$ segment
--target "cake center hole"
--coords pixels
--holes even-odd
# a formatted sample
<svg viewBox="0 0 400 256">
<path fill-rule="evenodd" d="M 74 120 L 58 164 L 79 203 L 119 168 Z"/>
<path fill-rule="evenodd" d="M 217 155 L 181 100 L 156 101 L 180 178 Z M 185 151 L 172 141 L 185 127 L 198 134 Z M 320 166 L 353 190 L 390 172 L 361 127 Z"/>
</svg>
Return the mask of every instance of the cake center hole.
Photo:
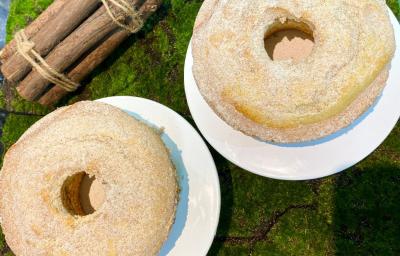
<svg viewBox="0 0 400 256">
<path fill-rule="evenodd" d="M 296 62 L 304 59 L 310 55 L 315 44 L 313 35 L 313 31 L 310 26 L 305 23 L 291 20 L 283 20 L 285 21 L 278 20 L 270 26 L 264 37 L 264 45 L 268 55 L 273 61 L 286 60 L 292 59 Z"/>
<path fill-rule="evenodd" d="M 93 213 L 101 207 L 104 202 L 105 198 L 105 191 L 104 186 L 95 176 L 91 176 L 84 172 L 80 172 L 68 177 L 66 180 L 65 180 L 61 189 L 61 198 L 63 205 L 68 212 L 73 215 L 85 216 Z"/>
</svg>

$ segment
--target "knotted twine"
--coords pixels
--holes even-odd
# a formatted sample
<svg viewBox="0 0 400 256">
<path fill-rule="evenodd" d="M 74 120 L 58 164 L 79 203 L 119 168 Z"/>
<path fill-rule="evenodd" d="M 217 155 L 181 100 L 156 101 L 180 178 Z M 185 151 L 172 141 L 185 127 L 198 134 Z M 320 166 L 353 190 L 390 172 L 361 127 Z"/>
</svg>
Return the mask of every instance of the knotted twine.
<svg viewBox="0 0 400 256">
<path fill-rule="evenodd" d="M 18 31 L 15 36 L 18 53 L 27 60 L 40 75 L 50 82 L 59 86 L 69 92 L 74 91 L 81 85 L 71 80 L 63 74 L 58 72 L 49 66 L 43 58 L 34 49 L 35 43 L 28 39 L 23 29 Z M 130 32 L 130 33 L 134 33 L 140 30 L 143 26 L 144 22 L 137 10 L 130 5 L 130 3 L 124 0 L 100 0 L 104 5 L 109 16 L 116 24 Z M 126 16 L 132 18 L 128 25 L 124 24 L 118 20 L 111 7 L 110 3 L 123 12 Z"/>
<path fill-rule="evenodd" d="M 144 22 L 139 13 L 128 1 L 124 0 L 101 0 L 107 11 L 107 12 L 113 21 L 118 25 L 123 28 L 132 33 L 134 33 L 140 30 L 143 26 Z M 115 14 L 110 5 L 110 3 L 116 7 L 121 11 L 122 11 L 126 18 L 130 16 L 131 20 L 128 25 L 122 23 L 117 19 Z"/>
<path fill-rule="evenodd" d="M 65 75 L 58 72 L 49 66 L 43 58 L 33 49 L 35 45 L 33 42 L 28 39 L 23 29 L 16 33 L 15 37 L 17 49 L 18 53 L 26 59 L 39 74 L 47 80 L 54 84 L 56 84 L 61 87 L 67 91 L 72 91 L 76 90 L 79 86 L 79 84 L 74 82 L 65 76 Z"/>
</svg>

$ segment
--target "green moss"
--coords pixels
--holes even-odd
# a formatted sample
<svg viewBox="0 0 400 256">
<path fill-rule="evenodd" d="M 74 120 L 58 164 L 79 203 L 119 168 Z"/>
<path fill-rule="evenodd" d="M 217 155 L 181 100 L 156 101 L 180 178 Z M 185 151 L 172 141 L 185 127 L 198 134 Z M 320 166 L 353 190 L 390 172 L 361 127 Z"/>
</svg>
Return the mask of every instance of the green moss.
<svg viewBox="0 0 400 256">
<path fill-rule="evenodd" d="M 297 209 L 289 212 L 283 216 L 278 223 L 269 234 L 270 243 L 258 243 L 255 247 L 253 255 L 322 255 L 334 255 L 334 248 L 332 247 L 333 239 L 331 227 L 312 209 Z"/>
<path fill-rule="evenodd" d="M 222 201 L 221 215 L 216 239 L 208 255 L 345 255 L 398 255 L 400 250 L 397 242 L 400 238 L 398 223 L 400 223 L 398 202 L 400 187 L 399 169 L 400 165 L 400 125 L 398 124 L 391 134 L 375 153 L 354 167 L 341 174 L 310 182 L 294 182 L 278 181 L 257 176 L 247 172 L 230 163 L 216 152 L 212 150 L 220 177 Z M 147 23 L 144 29 L 124 42 L 121 47 L 86 79 L 85 86 L 62 101 L 59 105 L 69 104 L 79 100 L 92 99 L 116 95 L 130 95 L 153 99 L 172 108 L 193 123 L 185 99 L 183 84 L 183 70 L 186 51 L 191 36 L 193 23 L 202 1 L 198 0 L 165 0 L 162 7 Z M 10 18 L 7 25 L 8 39 L 12 37 L 13 33 L 35 17 L 49 4 L 52 0 L 12 0 Z M 1 140 L 7 150 L 28 127 L 40 118 L 36 116 L 9 114 L 6 120 Z M 5 101 L 4 93 L 0 93 L 0 107 L 6 106 L 15 111 L 27 113 L 44 114 L 51 110 L 23 100 L 13 90 Z M 228 242 L 231 237 L 252 237 L 265 228 L 277 213 L 294 206 L 306 205 L 309 207 L 289 210 L 277 219 L 265 236 L 255 242 Z M 400 16 L 398 1 L 389 0 L 388 3 L 396 15 Z M 4 238 L 0 233 L 0 252 L 4 247 Z"/>
<path fill-rule="evenodd" d="M 11 40 L 16 31 L 23 28 L 38 16 L 49 4 L 53 2 L 52 0 L 12 0 L 10 5 L 9 14 L 9 18 L 7 24 L 7 29 L 6 27 L 7 35 L 6 40 L 9 41 Z"/>
<path fill-rule="evenodd" d="M 1 251 L 6 247 L 6 243 L 4 234 L 1 232 L 0 233 L 0 251 Z"/>
<path fill-rule="evenodd" d="M 233 202 L 233 210 L 231 214 L 231 219 L 229 230 L 225 235 L 234 236 L 249 236 L 260 224 L 263 220 L 270 217 L 276 209 L 284 209 L 290 205 L 301 204 L 310 204 L 313 199 L 313 193 L 310 187 L 306 183 L 298 182 L 293 182 L 277 181 L 269 179 L 265 179 L 255 175 L 249 174 L 232 165 L 231 166 Z"/>
<path fill-rule="evenodd" d="M 400 135 L 400 125 L 397 125 L 393 130 L 389 136 L 386 140 L 384 146 L 384 148 L 390 151 L 396 152 L 400 152 L 400 139 L 399 141 Z"/>
<path fill-rule="evenodd" d="M 400 183 L 400 165 L 386 160 L 382 161 L 378 160 L 365 167 L 349 172 L 344 172 L 338 179 L 335 190 L 335 205 L 334 228 L 337 235 L 336 244 L 337 255 L 399 255 L 400 251 L 400 244 L 397 242 L 400 237 L 400 231 L 399 226 L 400 220 L 398 199 L 400 198 L 399 181 Z"/>
<path fill-rule="evenodd" d="M 390 8 L 394 13 L 398 19 L 399 21 L 400 19 L 400 1 L 398 0 L 386 0 L 387 3 Z"/>
<path fill-rule="evenodd" d="M 12 95 L 10 102 L 10 107 L 12 110 L 17 112 L 32 113 L 36 114 L 41 115 L 47 114 L 51 110 L 46 107 L 40 105 L 40 104 L 24 100 L 23 98 L 19 96 L 15 89 L 13 89 L 11 93 Z"/>
<path fill-rule="evenodd" d="M 1 89 L 0 92 L 0 108 L 4 109 L 6 106 L 5 98 L 4 93 Z"/>
<path fill-rule="evenodd" d="M 22 134 L 34 123 L 41 118 L 37 116 L 31 116 L 15 114 L 9 114 L 6 119 L 6 121 L 3 127 L 3 131 L 1 139 L 1 141 L 5 150 L 7 150 L 11 145 L 15 143 Z"/>
</svg>

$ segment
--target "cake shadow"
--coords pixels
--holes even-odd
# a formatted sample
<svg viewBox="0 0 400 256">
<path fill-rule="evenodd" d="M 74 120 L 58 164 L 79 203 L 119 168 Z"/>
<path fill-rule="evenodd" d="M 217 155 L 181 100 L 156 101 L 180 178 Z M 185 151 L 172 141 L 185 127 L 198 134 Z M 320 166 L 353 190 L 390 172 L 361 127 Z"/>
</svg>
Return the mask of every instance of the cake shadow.
<svg viewBox="0 0 400 256">
<path fill-rule="evenodd" d="M 170 151 L 172 161 L 176 168 L 178 175 L 180 192 L 179 197 L 179 201 L 177 207 L 175 220 L 174 224 L 171 229 L 167 240 L 164 244 L 160 251 L 159 255 L 161 256 L 166 255 L 173 249 L 177 240 L 178 240 L 182 233 L 186 223 L 188 213 L 189 191 L 188 175 L 181 156 L 182 153 L 177 146 L 167 134 L 163 133 L 162 138 L 165 144 Z"/>
<path fill-rule="evenodd" d="M 189 191 L 189 184 L 188 173 L 183 161 L 182 156 L 182 152 L 171 138 L 166 133 L 162 132 L 163 127 L 157 126 L 146 119 L 142 117 L 136 113 L 128 111 L 125 111 L 131 116 L 142 122 L 155 129 L 161 133 L 161 137 L 165 145 L 170 153 L 170 157 L 177 171 L 178 180 L 179 184 L 179 199 L 176 211 L 175 221 L 170 231 L 167 239 L 164 243 L 159 253 L 160 256 L 168 255 L 170 251 L 174 248 L 177 240 L 178 240 L 182 233 L 186 224 L 188 213 Z"/>
<path fill-rule="evenodd" d="M 400 237 L 400 231 L 398 224 L 400 220 L 398 199 L 400 195 L 400 166 L 394 162 L 384 160 L 388 155 L 397 153 L 387 153 L 381 156 L 377 153 L 374 157 L 382 159 L 369 162 L 365 167 L 357 166 L 335 177 L 335 186 L 333 197 L 334 208 L 332 222 L 332 229 L 334 237 L 334 245 L 336 249 L 336 255 L 398 255 L 400 248 L 398 241 Z"/>
</svg>

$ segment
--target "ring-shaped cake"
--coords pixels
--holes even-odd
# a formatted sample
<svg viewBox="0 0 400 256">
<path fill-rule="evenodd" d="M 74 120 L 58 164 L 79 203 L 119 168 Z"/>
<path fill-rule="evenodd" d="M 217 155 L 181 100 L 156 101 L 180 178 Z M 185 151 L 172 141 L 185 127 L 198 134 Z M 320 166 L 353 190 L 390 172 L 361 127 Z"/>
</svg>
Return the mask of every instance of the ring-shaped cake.
<svg viewBox="0 0 400 256">
<path fill-rule="evenodd" d="M 363 0 L 359 1 L 345 0 L 255 0 L 251 1 L 231 0 L 205 0 L 196 20 L 192 39 L 193 73 L 201 94 L 217 114 L 232 127 L 252 136 L 268 141 L 288 143 L 314 140 L 331 134 L 348 126 L 368 109 L 378 97 L 384 88 L 395 47 L 394 33 L 388 14 L 386 3 L 382 0 Z M 314 39 L 315 44 L 310 55 L 301 61 L 289 60 L 275 61 L 268 56 L 265 47 L 265 38 L 279 30 L 295 29 L 311 35 Z"/>
<path fill-rule="evenodd" d="M 0 211 L 2 227 L 8 244 L 16 255 L 156 255 L 167 238 L 170 228 L 174 222 L 178 193 L 176 172 L 159 132 L 113 106 L 98 102 L 81 102 L 56 110 L 33 125 L 6 153 L 0 177 Z M 79 189 L 84 173 L 95 178 L 104 186 L 105 196 L 103 204 L 91 214 L 85 213 L 80 201 Z"/>
</svg>

